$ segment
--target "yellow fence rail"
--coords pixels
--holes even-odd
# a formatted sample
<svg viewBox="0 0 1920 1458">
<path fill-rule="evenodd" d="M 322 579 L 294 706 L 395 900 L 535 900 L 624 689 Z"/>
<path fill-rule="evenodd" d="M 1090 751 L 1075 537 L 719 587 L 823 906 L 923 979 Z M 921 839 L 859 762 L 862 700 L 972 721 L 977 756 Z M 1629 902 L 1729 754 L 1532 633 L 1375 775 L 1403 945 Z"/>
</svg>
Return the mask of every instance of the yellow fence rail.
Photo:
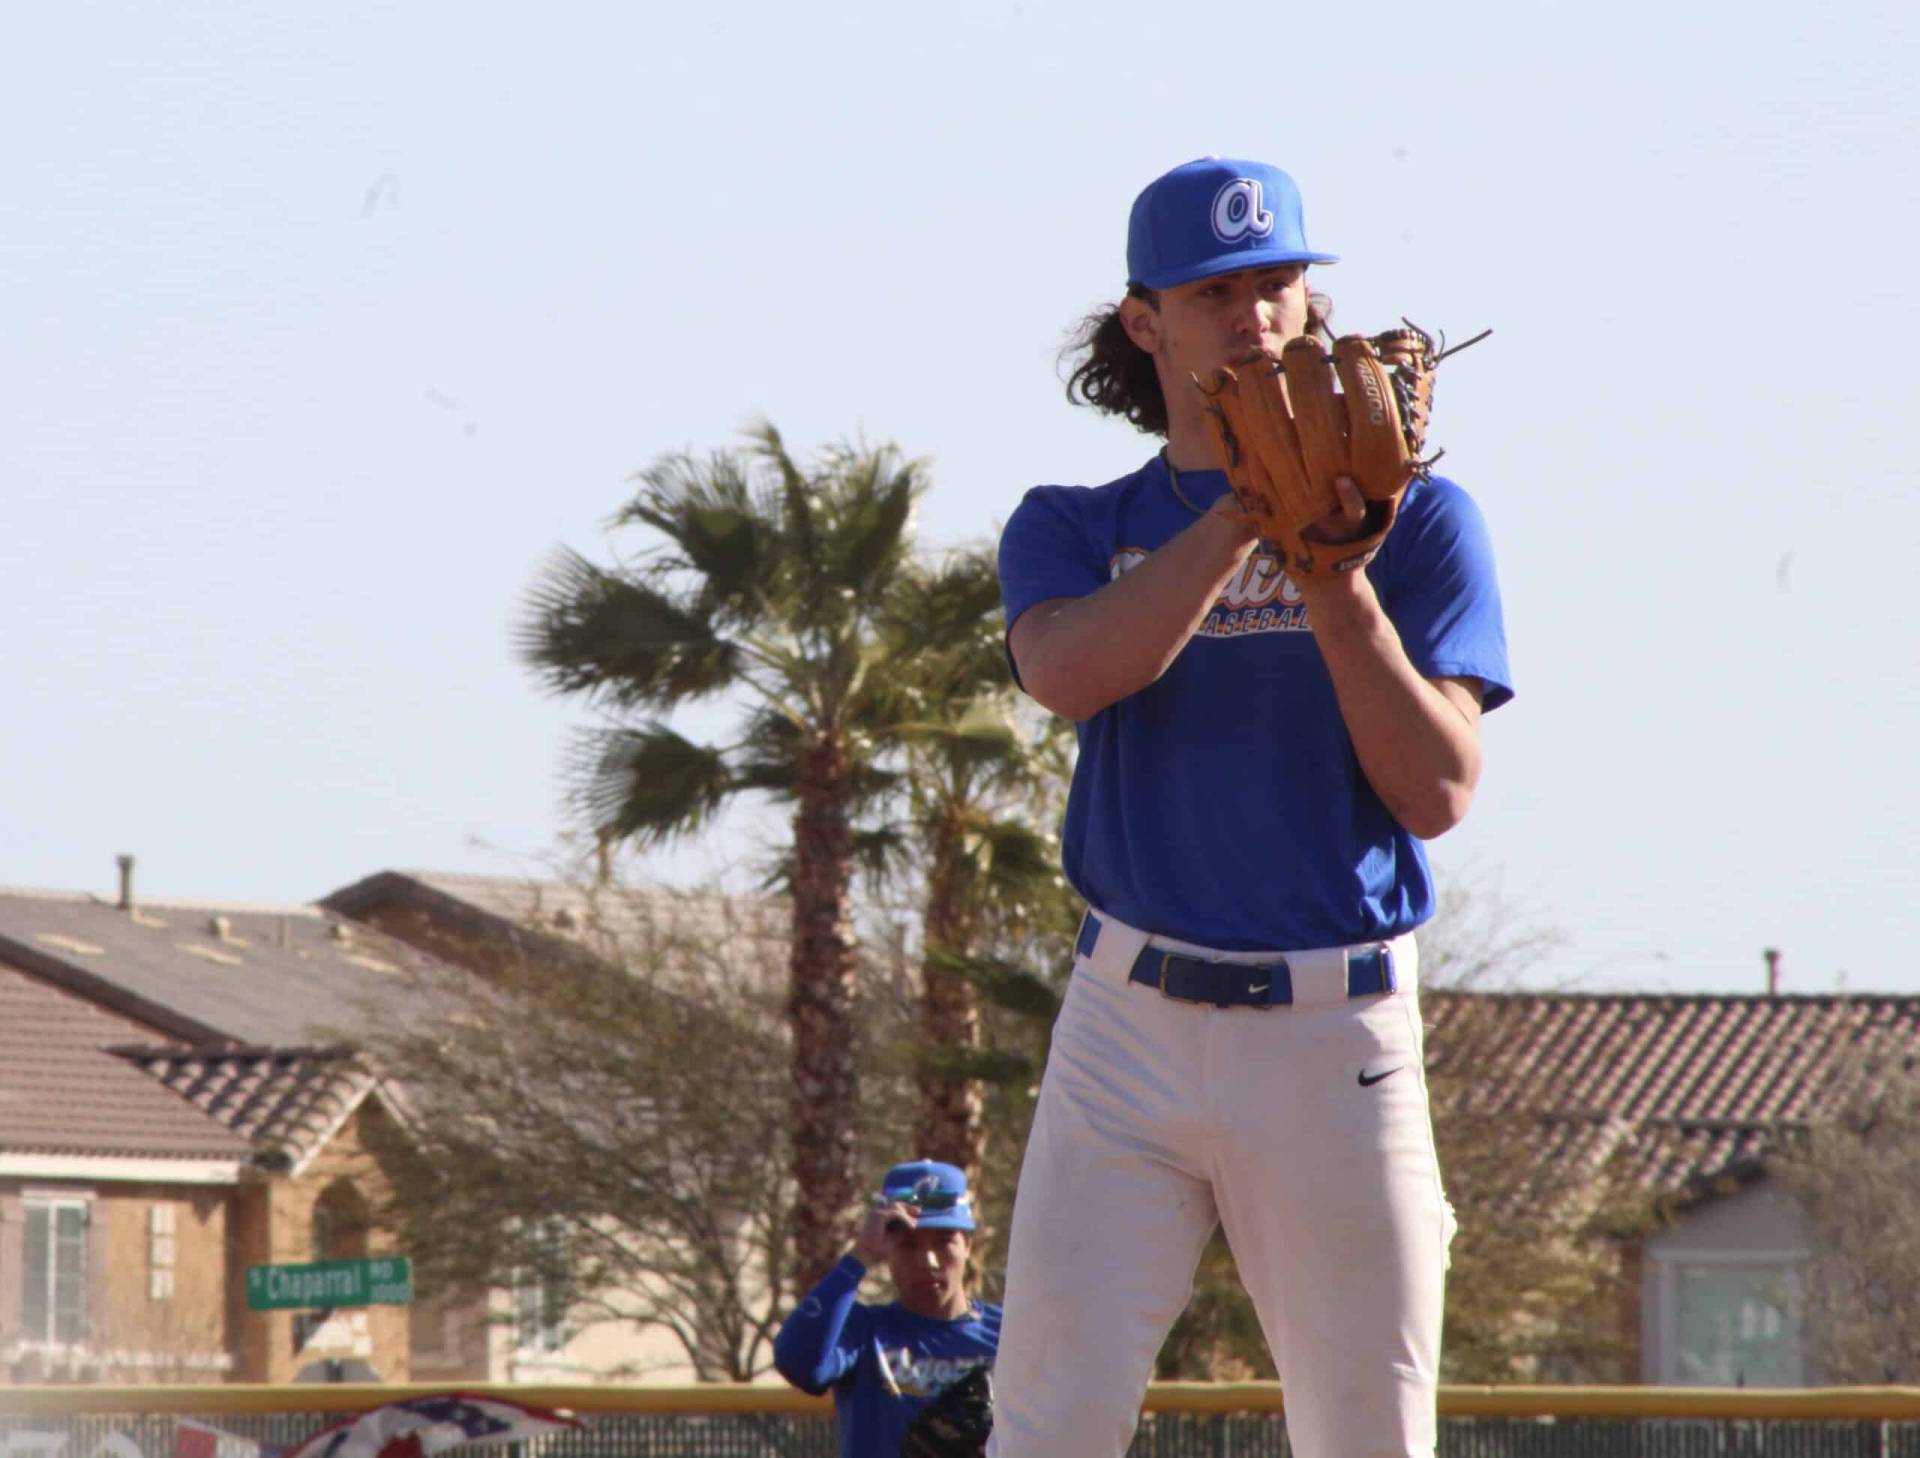
<svg viewBox="0 0 1920 1458">
<path fill-rule="evenodd" d="M 459 1390 L 583 1414 L 781 1414 L 811 1417 L 831 1412 L 831 1403 L 778 1385 L 693 1385 L 383 1384 L 44 1386 L 0 1387 L 0 1417 L 128 1414 L 257 1415 L 296 1412 L 352 1413 L 411 1397 Z M 1889 1386 L 1779 1389 L 1735 1388 L 1516 1386 L 1445 1386 L 1439 1392 L 1439 1412 L 1446 1417 L 1565 1418 L 1671 1418 L 1785 1421 L 1920 1421 L 1920 1387 Z M 1283 1398 L 1277 1382 L 1154 1383 L 1143 1405 L 1148 1413 L 1210 1415 L 1283 1411 Z"/>
</svg>

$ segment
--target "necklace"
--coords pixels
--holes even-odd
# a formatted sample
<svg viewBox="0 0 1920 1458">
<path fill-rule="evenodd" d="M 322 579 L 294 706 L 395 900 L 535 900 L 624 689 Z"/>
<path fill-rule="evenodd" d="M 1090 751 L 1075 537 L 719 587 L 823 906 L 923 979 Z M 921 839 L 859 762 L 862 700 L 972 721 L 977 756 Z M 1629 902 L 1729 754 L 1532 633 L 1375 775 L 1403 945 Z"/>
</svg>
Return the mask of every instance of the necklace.
<svg viewBox="0 0 1920 1458">
<path fill-rule="evenodd" d="M 1194 505 L 1181 489 L 1178 470 L 1173 464 L 1166 448 L 1162 448 L 1160 455 L 1167 469 L 1171 488 L 1178 501 L 1190 511 L 1197 515 L 1205 515 L 1202 509 Z"/>
</svg>

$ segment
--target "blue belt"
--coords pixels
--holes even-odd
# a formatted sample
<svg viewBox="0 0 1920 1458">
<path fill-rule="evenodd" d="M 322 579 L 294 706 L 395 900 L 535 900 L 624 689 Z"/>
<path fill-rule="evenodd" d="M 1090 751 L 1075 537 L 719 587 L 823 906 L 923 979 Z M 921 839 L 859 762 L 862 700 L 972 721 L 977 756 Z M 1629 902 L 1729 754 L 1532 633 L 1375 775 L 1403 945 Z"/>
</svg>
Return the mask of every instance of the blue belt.
<svg viewBox="0 0 1920 1458">
<path fill-rule="evenodd" d="M 1230 963 L 1207 960 L 1148 945 L 1141 948 L 1129 972 L 1129 981 L 1154 987 L 1171 999 L 1223 1008 L 1289 1005 L 1294 1001 L 1291 971 L 1285 959 L 1261 963 Z M 1380 945 L 1347 953 L 1347 994 L 1350 998 L 1396 992 L 1397 988 L 1391 947 Z M 1091 956 L 1100 934 L 1100 920 L 1091 910 L 1084 916 L 1075 949 L 1080 957 Z"/>
</svg>

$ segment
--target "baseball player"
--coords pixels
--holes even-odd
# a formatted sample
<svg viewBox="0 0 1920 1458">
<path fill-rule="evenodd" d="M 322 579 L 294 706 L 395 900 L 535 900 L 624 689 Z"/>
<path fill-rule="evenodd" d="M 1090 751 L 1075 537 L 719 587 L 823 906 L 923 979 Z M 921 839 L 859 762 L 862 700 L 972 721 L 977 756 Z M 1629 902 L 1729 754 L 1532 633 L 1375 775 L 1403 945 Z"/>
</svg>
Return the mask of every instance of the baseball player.
<svg viewBox="0 0 1920 1458">
<path fill-rule="evenodd" d="M 1062 837 L 1065 872 L 1088 903 L 1014 1202 L 991 1458 L 1117 1458 L 1127 1447 L 1156 1354 L 1187 1298 L 1205 1240 L 1222 1222 L 1282 1380 L 1289 1436 L 1300 1458 L 1432 1454 L 1444 1266 L 1454 1224 L 1436 1164 L 1423 1071 L 1414 930 L 1435 907 L 1423 843 L 1464 816 L 1480 773 L 1479 717 L 1511 696 L 1500 601 L 1483 519 L 1462 488 L 1440 477 L 1413 481 L 1376 556 L 1363 570 L 1294 575 L 1236 512 L 1198 380 L 1322 326 L 1324 301 L 1307 290 L 1306 268 L 1335 260 L 1308 247 L 1295 182 L 1265 163 L 1206 158 L 1173 169 L 1140 193 L 1129 220 L 1126 298 L 1087 321 L 1069 394 L 1164 438 L 1165 448 L 1133 473 L 1098 487 L 1036 486 L 1006 524 L 999 559 L 1011 664 L 1026 693 L 1078 724 L 1079 752 Z M 1339 509 L 1311 528 L 1317 539 L 1349 541 L 1363 532 L 1364 501 L 1342 477 Z"/>
<path fill-rule="evenodd" d="M 843 1458 L 898 1458 L 905 1433 L 927 1402 L 976 1367 L 994 1362 L 1002 1309 L 970 1298 L 967 1267 L 975 1225 L 965 1173 L 953 1165 L 921 1160 L 895 1165 L 884 1178 L 879 1196 L 859 1227 L 854 1246 L 801 1301 L 781 1327 L 774 1344 L 775 1366 L 789 1382 L 808 1393 L 834 1392 Z M 867 1269 L 884 1261 L 899 1298 L 886 1306 L 859 1303 L 855 1296 Z"/>
</svg>

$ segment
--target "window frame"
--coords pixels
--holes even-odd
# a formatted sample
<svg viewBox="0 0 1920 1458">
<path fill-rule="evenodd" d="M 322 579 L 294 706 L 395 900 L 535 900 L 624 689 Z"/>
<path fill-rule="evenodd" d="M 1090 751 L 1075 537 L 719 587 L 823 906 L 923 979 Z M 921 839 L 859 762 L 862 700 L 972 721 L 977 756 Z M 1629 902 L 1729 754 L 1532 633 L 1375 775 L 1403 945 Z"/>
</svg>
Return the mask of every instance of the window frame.
<svg viewBox="0 0 1920 1458">
<path fill-rule="evenodd" d="M 1656 1255 L 1660 1361 L 1655 1380 L 1661 1385 L 1684 1386 L 1704 1385 L 1683 1375 L 1680 1367 L 1681 1345 L 1679 1298 L 1681 1269 L 1687 1266 L 1768 1268 L 1774 1276 L 1786 1279 L 1793 1294 L 1791 1315 L 1795 1323 L 1797 1375 L 1794 1385 L 1807 1386 L 1815 1365 L 1805 1323 L 1804 1286 L 1810 1252 L 1802 1248 L 1769 1247 L 1746 1250 L 1720 1248 L 1663 1250 Z"/>
<path fill-rule="evenodd" d="M 550 1354 L 563 1350 L 572 1336 L 569 1326 L 570 1304 L 567 1300 L 568 1277 L 553 1274 L 546 1268 L 519 1266 L 514 1271 L 510 1291 L 514 1348 L 520 1352 Z M 552 1218 L 541 1222 L 532 1235 L 537 1245 L 549 1250 L 564 1247 L 564 1224 Z"/>
<path fill-rule="evenodd" d="M 22 1224 L 18 1313 L 21 1344 L 36 1350 L 84 1350 L 92 1332 L 90 1281 L 92 1264 L 93 1200 L 90 1194 L 28 1191 L 21 1194 Z M 76 1255 L 70 1302 L 66 1309 L 74 1324 L 71 1333 L 62 1332 L 61 1214 L 77 1213 L 79 1220 L 77 1238 L 68 1243 Z M 37 1214 L 45 1219 L 45 1270 L 38 1280 L 32 1268 L 32 1225 Z M 38 1330 L 30 1320 L 29 1303 L 34 1286 L 43 1286 Z"/>
</svg>

